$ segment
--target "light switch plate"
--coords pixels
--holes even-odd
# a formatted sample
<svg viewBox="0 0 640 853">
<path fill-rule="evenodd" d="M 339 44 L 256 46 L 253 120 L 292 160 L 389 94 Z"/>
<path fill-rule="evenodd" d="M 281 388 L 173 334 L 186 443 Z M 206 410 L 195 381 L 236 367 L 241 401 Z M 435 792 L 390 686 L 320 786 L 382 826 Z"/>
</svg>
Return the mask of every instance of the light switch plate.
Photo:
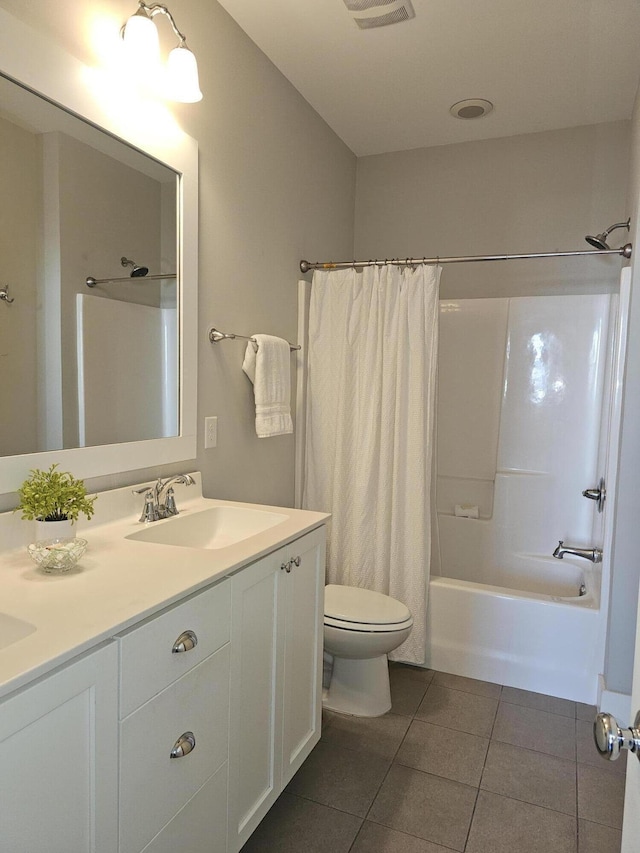
<svg viewBox="0 0 640 853">
<path fill-rule="evenodd" d="M 204 448 L 208 449 L 216 447 L 217 443 L 217 416 L 212 416 L 208 417 L 205 417 L 204 444 Z"/>
</svg>

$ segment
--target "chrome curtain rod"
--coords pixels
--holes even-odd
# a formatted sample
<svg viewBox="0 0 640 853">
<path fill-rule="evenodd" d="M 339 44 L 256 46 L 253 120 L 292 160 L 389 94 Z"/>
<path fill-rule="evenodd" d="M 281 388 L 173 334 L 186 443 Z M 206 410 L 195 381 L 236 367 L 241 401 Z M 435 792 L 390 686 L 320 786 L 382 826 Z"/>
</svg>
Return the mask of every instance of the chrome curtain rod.
<svg viewBox="0 0 640 853">
<path fill-rule="evenodd" d="M 175 274 L 160 274 L 141 276 L 130 276 L 115 278 L 96 279 L 90 276 L 86 278 L 85 284 L 89 287 L 94 287 L 98 285 L 105 284 L 129 282 L 130 283 L 141 283 L 151 281 L 167 279 L 174 279 L 178 276 Z"/>
<path fill-rule="evenodd" d="M 251 342 L 257 345 L 256 338 L 233 333 L 225 333 L 220 331 L 213 326 L 209 331 L 208 335 L 210 343 L 216 343 L 225 340 L 243 339 Z M 301 350 L 301 346 L 292 344 L 288 341 L 291 352 Z"/>
<path fill-rule="evenodd" d="M 304 273 L 317 269 L 329 270 L 391 265 L 406 266 L 412 266 L 424 264 L 442 264 L 495 261 L 545 258 L 588 256 L 619 255 L 629 259 L 632 254 L 632 244 L 628 243 L 618 249 L 604 250 L 588 250 L 561 252 L 489 255 L 449 257 L 392 259 L 363 261 L 311 263 L 305 260 L 300 261 L 300 271 Z"/>
</svg>

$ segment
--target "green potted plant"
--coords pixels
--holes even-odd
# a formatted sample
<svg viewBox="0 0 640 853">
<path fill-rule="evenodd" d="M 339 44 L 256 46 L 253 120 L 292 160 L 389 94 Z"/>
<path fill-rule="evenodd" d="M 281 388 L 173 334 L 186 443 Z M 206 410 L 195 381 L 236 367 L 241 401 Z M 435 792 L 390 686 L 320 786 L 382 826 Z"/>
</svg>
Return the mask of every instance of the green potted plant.
<svg viewBox="0 0 640 853">
<path fill-rule="evenodd" d="M 26 520 L 35 520 L 37 524 L 36 540 L 73 537 L 72 525 L 82 513 L 90 520 L 95 511 L 93 505 L 97 496 L 88 497 L 83 480 L 74 478 L 71 473 L 58 471 L 57 462 L 46 471 L 32 469 L 29 476 L 23 483 L 18 491 L 20 502 L 17 508 L 22 510 L 22 518 Z"/>
</svg>

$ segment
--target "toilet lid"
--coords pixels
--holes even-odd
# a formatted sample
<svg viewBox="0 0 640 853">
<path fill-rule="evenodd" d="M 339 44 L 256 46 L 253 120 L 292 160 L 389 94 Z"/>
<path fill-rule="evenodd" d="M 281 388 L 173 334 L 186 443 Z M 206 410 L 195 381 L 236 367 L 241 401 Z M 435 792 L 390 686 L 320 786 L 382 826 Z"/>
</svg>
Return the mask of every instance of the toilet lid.
<svg viewBox="0 0 640 853">
<path fill-rule="evenodd" d="M 369 590 L 349 586 L 329 584 L 325 588 L 325 603 L 324 610 L 325 616 L 343 621 L 364 624 L 389 625 L 405 622 L 412 617 L 409 609 L 401 602 L 389 596 Z"/>
</svg>

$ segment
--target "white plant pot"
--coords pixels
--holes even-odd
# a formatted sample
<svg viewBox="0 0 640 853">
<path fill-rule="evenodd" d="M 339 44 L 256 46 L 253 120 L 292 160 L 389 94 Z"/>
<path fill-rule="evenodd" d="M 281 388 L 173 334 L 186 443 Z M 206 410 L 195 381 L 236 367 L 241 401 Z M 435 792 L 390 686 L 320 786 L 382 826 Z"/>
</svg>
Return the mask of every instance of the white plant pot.
<svg viewBox="0 0 640 853">
<path fill-rule="evenodd" d="M 51 521 L 35 520 L 36 529 L 35 536 L 35 541 L 56 540 L 75 538 L 75 528 L 71 520 L 55 521 Z"/>
</svg>

